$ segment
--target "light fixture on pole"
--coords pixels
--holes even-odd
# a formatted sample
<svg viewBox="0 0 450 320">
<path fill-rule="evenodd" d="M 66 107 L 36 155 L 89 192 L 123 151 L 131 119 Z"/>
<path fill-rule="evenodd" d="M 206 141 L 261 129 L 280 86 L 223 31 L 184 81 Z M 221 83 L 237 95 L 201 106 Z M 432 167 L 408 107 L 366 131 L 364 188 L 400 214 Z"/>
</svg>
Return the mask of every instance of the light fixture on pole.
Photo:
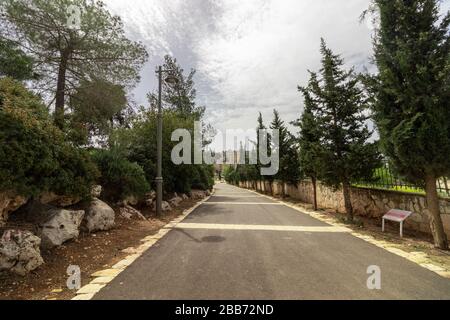
<svg viewBox="0 0 450 320">
<path fill-rule="evenodd" d="M 157 72 L 159 85 L 158 96 L 157 133 L 157 176 L 155 180 L 156 184 L 156 215 L 161 218 L 162 214 L 163 188 L 162 163 L 162 146 L 163 128 L 162 105 L 162 85 L 163 73 L 168 73 L 169 75 L 164 81 L 171 86 L 175 86 L 180 81 L 172 74 L 174 70 L 163 70 L 162 66 L 159 66 Z"/>
</svg>

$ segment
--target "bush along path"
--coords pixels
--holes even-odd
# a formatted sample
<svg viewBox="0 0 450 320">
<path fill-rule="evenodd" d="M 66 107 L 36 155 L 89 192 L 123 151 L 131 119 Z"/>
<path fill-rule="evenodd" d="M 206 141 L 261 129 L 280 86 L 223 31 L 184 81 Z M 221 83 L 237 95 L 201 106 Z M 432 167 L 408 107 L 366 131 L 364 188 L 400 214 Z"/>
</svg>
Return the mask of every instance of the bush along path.
<svg viewBox="0 0 450 320">
<path fill-rule="evenodd" d="M 145 202 L 135 203 L 133 199 L 122 201 L 111 206 L 96 197 L 90 202 L 73 204 L 67 208 L 57 208 L 40 202 L 26 205 L 12 215 L 7 224 L 0 230 L 3 235 L 0 242 L 0 299 L 72 299 L 78 290 L 72 290 L 67 287 L 68 276 L 67 271 L 69 266 L 79 267 L 81 271 L 81 286 L 91 282 L 91 275 L 101 269 L 111 268 L 129 255 L 136 253 L 134 248 L 142 244 L 141 240 L 158 234 L 159 230 L 170 221 L 181 215 L 199 201 L 210 195 L 209 191 L 193 191 L 188 195 L 176 195 L 165 203 L 165 213 L 163 218 L 159 219 L 154 218 L 154 193 L 147 193 Z M 98 196 L 102 189 L 98 186 L 93 189 L 93 196 Z M 31 205 L 33 209 L 33 220 L 26 217 Z M 61 202 L 59 198 L 50 203 Z M 38 209 L 40 214 L 36 215 Z"/>
</svg>

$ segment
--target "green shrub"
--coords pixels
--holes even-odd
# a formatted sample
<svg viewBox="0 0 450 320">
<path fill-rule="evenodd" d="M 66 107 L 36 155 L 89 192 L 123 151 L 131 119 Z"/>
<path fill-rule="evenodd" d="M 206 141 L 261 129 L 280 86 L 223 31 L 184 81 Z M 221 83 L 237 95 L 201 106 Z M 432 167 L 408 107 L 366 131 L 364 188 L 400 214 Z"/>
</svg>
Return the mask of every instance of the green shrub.
<svg viewBox="0 0 450 320">
<path fill-rule="evenodd" d="M 233 184 L 238 185 L 241 180 L 241 178 L 237 169 L 236 169 L 232 166 L 228 165 L 226 166 L 225 166 L 223 174 L 224 176 L 225 181 L 230 184 Z"/>
<path fill-rule="evenodd" d="M 191 184 L 193 189 L 207 190 L 211 190 L 213 188 L 214 184 L 214 167 L 210 165 L 196 165 L 192 167 L 192 180 Z"/>
<path fill-rule="evenodd" d="M 142 198 L 146 192 L 150 191 L 150 186 L 145 177 L 144 170 L 136 163 L 129 162 L 116 148 L 111 150 L 94 150 L 92 153 L 92 158 L 96 163 L 101 173 L 101 176 L 98 182 L 104 187 L 104 195 L 108 198 L 114 200 L 123 200 L 129 196 L 133 196 L 138 198 Z"/>
<path fill-rule="evenodd" d="M 212 188 L 214 181 L 214 171 L 212 166 L 198 165 L 176 165 L 172 162 L 171 157 L 172 148 L 179 143 L 171 140 L 172 132 L 177 129 L 182 128 L 190 131 L 193 138 L 193 132 L 195 117 L 166 110 L 163 115 L 164 126 L 163 137 L 163 168 L 164 188 L 165 192 L 169 192 L 189 193 L 192 188 L 206 190 Z M 131 129 L 123 130 L 116 130 L 112 136 L 114 145 L 119 147 L 130 161 L 138 163 L 144 170 L 147 180 L 153 182 L 156 176 L 157 151 L 156 148 L 157 144 L 156 137 L 157 113 L 151 112 L 144 112 L 133 124 Z"/>
<path fill-rule="evenodd" d="M 61 195 L 87 197 L 98 173 L 87 152 L 76 148 L 66 141 L 63 133 L 54 125 L 48 112 L 39 97 L 35 96 L 19 83 L 9 78 L 0 79 L 0 191 L 12 191 L 25 196 L 33 196 L 48 191 Z"/>
</svg>

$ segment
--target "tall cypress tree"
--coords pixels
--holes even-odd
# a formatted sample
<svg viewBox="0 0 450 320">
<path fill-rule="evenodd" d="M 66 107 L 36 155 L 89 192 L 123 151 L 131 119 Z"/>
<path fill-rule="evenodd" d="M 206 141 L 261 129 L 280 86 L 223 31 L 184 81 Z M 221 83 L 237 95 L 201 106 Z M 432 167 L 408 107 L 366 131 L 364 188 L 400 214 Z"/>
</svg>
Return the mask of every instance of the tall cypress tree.
<svg viewBox="0 0 450 320">
<path fill-rule="evenodd" d="M 285 196 L 285 189 L 284 187 L 285 183 L 296 184 L 299 178 L 298 159 L 298 155 L 295 140 L 292 134 L 288 130 L 284 122 L 281 118 L 278 111 L 274 109 L 274 118 L 271 124 L 271 130 L 279 130 L 279 170 L 274 178 L 283 182 L 282 195 Z"/>
<path fill-rule="evenodd" d="M 366 122 L 368 118 L 366 112 L 368 105 L 358 77 L 354 73 L 353 69 L 346 71 L 343 67 L 344 61 L 339 55 L 335 55 L 326 45 L 323 38 L 321 42 L 322 66 L 319 73 L 320 79 L 316 73 L 311 73 L 311 78 L 307 92 L 311 100 L 310 106 L 315 119 L 318 123 L 321 134 L 321 155 L 319 159 L 320 165 L 323 169 L 320 177 L 322 182 L 337 189 L 342 187 L 345 201 L 345 207 L 349 220 L 353 220 L 353 210 L 350 192 L 351 183 L 363 179 L 371 179 L 374 169 L 380 166 L 380 157 L 376 143 L 369 143 L 372 133 L 368 128 Z"/>
<path fill-rule="evenodd" d="M 450 40 L 449 36 L 450 12 L 444 17 L 439 17 L 438 0 L 376 0 L 374 9 L 379 11 L 381 25 L 375 39 L 375 59 L 380 72 L 373 83 L 375 120 L 380 132 L 383 150 L 389 157 L 394 168 L 402 175 L 412 181 L 419 182 L 425 187 L 431 228 L 436 246 L 442 249 L 448 249 L 448 240 L 445 234 L 440 214 L 439 201 L 436 185 L 439 177 L 450 174 Z"/>
<path fill-rule="evenodd" d="M 300 130 L 298 139 L 299 149 L 299 156 L 300 172 L 302 177 L 308 177 L 311 179 L 313 187 L 313 202 L 314 210 L 318 209 L 317 200 L 317 181 L 320 176 L 321 136 L 321 132 L 318 121 L 315 118 L 313 111 L 317 107 L 312 98 L 309 91 L 311 87 L 299 87 L 299 90 L 302 94 L 304 98 L 304 111 L 300 119 L 292 123 L 295 126 L 299 127 Z"/>
<path fill-rule="evenodd" d="M 256 152 L 258 159 L 257 163 L 255 166 L 257 173 L 258 177 L 264 179 L 264 176 L 261 175 L 261 171 L 260 152 L 261 146 L 260 148 L 261 143 L 260 138 L 260 131 L 264 131 L 267 129 L 265 125 L 263 119 L 262 114 L 260 111 L 257 119 L 258 125 L 256 129 Z M 265 138 L 268 135 L 264 135 Z"/>
</svg>

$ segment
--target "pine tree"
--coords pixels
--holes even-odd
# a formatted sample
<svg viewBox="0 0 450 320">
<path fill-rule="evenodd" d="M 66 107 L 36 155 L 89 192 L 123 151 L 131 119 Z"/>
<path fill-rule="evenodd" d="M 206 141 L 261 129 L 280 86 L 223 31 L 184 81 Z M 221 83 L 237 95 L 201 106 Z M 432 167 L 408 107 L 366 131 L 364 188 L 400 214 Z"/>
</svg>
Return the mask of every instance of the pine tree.
<svg viewBox="0 0 450 320">
<path fill-rule="evenodd" d="M 8 76 L 20 81 L 33 79 L 38 77 L 33 72 L 33 59 L 25 54 L 14 42 L 0 38 L 0 77 Z"/>
<path fill-rule="evenodd" d="M 260 133 L 266 132 L 267 129 L 265 125 L 263 120 L 262 113 L 260 112 L 257 119 L 258 125 L 256 129 L 256 152 L 258 159 L 257 163 L 255 166 L 258 173 L 258 174 L 263 181 L 265 177 L 261 175 L 261 165 L 260 158 L 261 140 Z M 267 134 L 264 134 L 262 138 L 266 137 L 267 139 Z M 270 144 L 266 145 L 269 146 L 269 145 Z"/>
<path fill-rule="evenodd" d="M 35 71 L 40 75 L 39 89 L 46 94 L 50 93 L 54 95 L 55 107 L 54 120 L 59 129 L 64 127 L 67 98 L 72 91 L 83 81 L 90 81 L 94 76 L 118 85 L 126 85 L 134 84 L 139 77 L 139 70 L 149 58 L 144 46 L 140 43 L 130 41 L 125 35 L 123 24 L 119 16 L 112 16 L 101 1 L 77 0 L 5 0 L 0 2 L 0 13 L 2 18 L 0 32 L 1 37 L 15 44 L 33 59 Z M 72 6 L 79 8 L 81 14 L 79 24 L 76 31 L 69 23 L 71 21 L 68 9 Z"/>
<path fill-rule="evenodd" d="M 448 240 L 445 234 L 440 214 L 439 201 L 436 185 L 437 179 L 450 173 L 450 42 L 449 34 L 450 12 L 444 17 L 439 17 L 438 0 L 412 0 L 408 1 L 376 0 L 374 9 L 379 11 L 381 25 L 375 39 L 375 60 L 380 72 L 373 82 L 375 120 L 380 132 L 382 148 L 399 174 L 414 182 L 418 182 L 425 186 L 431 227 L 436 247 L 448 250 Z"/>
<path fill-rule="evenodd" d="M 271 124 L 270 129 L 279 131 L 279 148 L 278 152 L 279 156 L 279 169 L 278 173 L 274 177 L 275 179 L 281 181 L 283 185 L 282 192 L 284 193 L 281 195 L 285 196 L 285 183 L 295 184 L 298 182 L 299 178 L 298 154 L 294 137 L 288 130 L 284 122 L 281 118 L 278 111 L 274 109 L 274 118 Z"/>
<path fill-rule="evenodd" d="M 294 122 L 293 125 L 299 127 L 300 130 L 298 139 L 299 149 L 299 161 L 301 176 L 310 178 L 313 186 L 313 202 L 314 210 L 318 209 L 317 200 L 317 181 L 320 176 L 321 137 L 321 133 L 318 121 L 316 121 L 313 111 L 317 107 L 314 102 L 309 92 L 310 88 L 308 87 L 299 87 L 299 91 L 304 95 L 304 111 L 300 119 Z"/>
<path fill-rule="evenodd" d="M 202 118 L 205 112 L 205 107 L 197 106 L 196 101 L 197 91 L 195 87 L 194 77 L 196 73 L 196 69 L 191 69 L 187 74 L 177 60 L 177 59 L 167 54 L 164 58 L 165 61 L 163 65 L 163 70 L 171 70 L 170 74 L 178 80 L 177 84 L 173 86 L 163 81 L 162 95 L 162 99 L 165 104 L 165 109 L 171 109 L 176 111 L 182 115 L 187 116 L 194 114 L 198 117 L 198 119 Z M 156 106 L 158 97 L 156 93 L 150 93 L 148 97 L 151 104 Z"/>
<path fill-rule="evenodd" d="M 365 112 L 368 106 L 364 93 L 361 88 L 359 79 L 354 73 L 353 69 L 346 71 L 343 67 L 344 61 L 339 55 L 335 55 L 326 45 L 322 38 L 321 44 L 322 66 L 319 79 L 317 74 L 311 72 L 311 79 L 309 84 L 308 95 L 314 103 L 310 103 L 311 110 L 318 124 L 321 135 L 321 155 L 318 159 L 321 170 L 321 182 L 338 189 L 342 187 L 346 210 L 349 220 L 353 220 L 353 210 L 350 192 L 351 183 L 361 179 L 370 179 L 375 168 L 379 167 L 380 161 L 377 144 L 368 142 L 373 135 L 366 123 L 368 118 Z"/>
</svg>

